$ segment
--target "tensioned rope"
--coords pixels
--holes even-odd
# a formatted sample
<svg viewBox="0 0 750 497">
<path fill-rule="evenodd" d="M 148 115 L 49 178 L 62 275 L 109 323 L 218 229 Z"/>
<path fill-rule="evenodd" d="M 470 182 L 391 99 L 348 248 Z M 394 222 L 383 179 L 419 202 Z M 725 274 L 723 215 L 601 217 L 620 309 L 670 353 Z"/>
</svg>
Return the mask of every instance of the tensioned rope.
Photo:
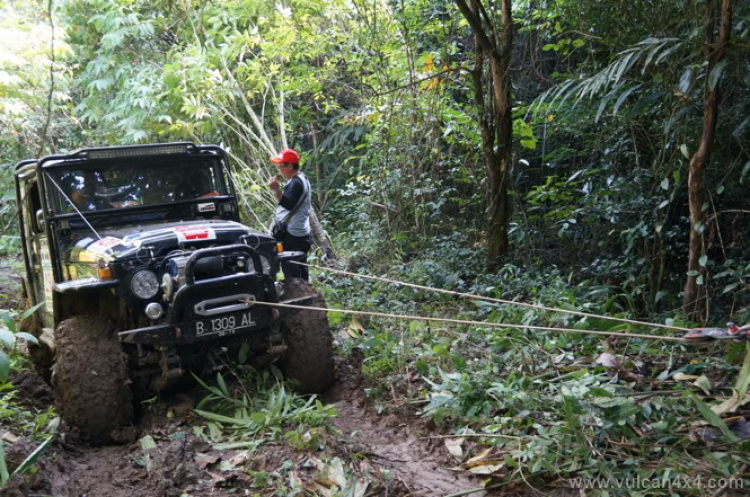
<svg viewBox="0 0 750 497">
<path fill-rule="evenodd" d="M 294 261 L 289 262 L 299 265 L 310 267 L 322 270 L 351 276 L 380 281 L 393 284 L 446 294 L 458 296 L 472 299 L 518 306 L 540 310 L 563 313 L 625 323 L 674 330 L 689 331 L 689 328 L 663 324 L 646 322 L 624 318 L 613 317 L 600 315 L 579 311 L 555 308 L 539 305 L 488 297 L 475 294 L 458 292 L 426 286 L 403 282 L 382 277 L 359 274 L 337 269 L 320 266 Z"/>
<path fill-rule="evenodd" d="M 686 340 L 680 337 L 663 336 L 633 333 L 614 332 L 563 328 L 544 327 L 538 326 L 475 321 L 396 314 L 392 314 L 367 311 L 358 311 L 343 309 L 315 307 L 301 305 L 256 301 L 251 304 L 305 310 L 313 310 L 325 312 L 335 312 L 339 313 L 410 320 L 419 321 L 449 323 L 471 325 L 495 328 L 505 328 L 528 329 L 565 333 L 573 333 L 631 338 L 640 338 L 680 342 L 686 342 Z"/>
</svg>

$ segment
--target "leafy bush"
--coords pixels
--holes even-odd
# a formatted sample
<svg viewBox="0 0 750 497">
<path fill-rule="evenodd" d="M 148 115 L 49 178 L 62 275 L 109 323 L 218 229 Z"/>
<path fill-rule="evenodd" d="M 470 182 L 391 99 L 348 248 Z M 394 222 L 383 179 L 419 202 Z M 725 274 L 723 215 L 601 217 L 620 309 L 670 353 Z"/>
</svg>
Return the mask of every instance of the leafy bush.
<svg viewBox="0 0 750 497">
<path fill-rule="evenodd" d="M 0 350 L 0 382 L 4 382 L 8 380 L 11 365 L 9 356 L 4 349 L 9 349 L 11 354 L 16 352 L 17 344 L 19 340 L 35 344 L 39 343 L 35 336 L 25 332 L 19 331 L 19 325 L 34 314 L 33 313 L 45 303 L 41 303 L 21 313 L 17 311 L 0 309 Z"/>
</svg>

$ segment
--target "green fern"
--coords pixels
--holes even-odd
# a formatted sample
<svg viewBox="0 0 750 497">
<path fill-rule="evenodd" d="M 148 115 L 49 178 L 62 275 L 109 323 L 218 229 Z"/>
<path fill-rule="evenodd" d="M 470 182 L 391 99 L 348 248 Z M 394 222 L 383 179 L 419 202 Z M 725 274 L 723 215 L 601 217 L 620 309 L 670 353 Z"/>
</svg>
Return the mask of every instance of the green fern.
<svg viewBox="0 0 750 497">
<path fill-rule="evenodd" d="M 538 97 L 531 107 L 532 111 L 539 109 L 545 102 L 550 106 L 558 106 L 563 104 L 572 97 L 577 103 L 586 99 L 592 99 L 604 93 L 600 101 L 596 116 L 596 122 L 600 119 L 605 109 L 614 101 L 613 114 L 615 116 L 629 96 L 644 86 L 643 82 L 628 79 L 627 75 L 634 73 L 642 76 L 651 67 L 658 65 L 666 61 L 675 54 L 685 45 L 686 41 L 675 38 L 648 38 L 619 53 L 614 61 L 592 76 L 580 79 L 570 79 L 557 86 L 551 88 Z M 635 71 L 640 66 L 640 72 Z"/>
</svg>

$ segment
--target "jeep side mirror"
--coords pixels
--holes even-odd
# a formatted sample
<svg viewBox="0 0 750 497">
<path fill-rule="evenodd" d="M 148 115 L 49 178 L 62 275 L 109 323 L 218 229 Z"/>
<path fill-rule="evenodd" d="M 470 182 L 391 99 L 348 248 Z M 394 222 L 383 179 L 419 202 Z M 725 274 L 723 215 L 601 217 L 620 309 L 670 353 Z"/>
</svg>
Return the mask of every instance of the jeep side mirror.
<svg viewBox="0 0 750 497">
<path fill-rule="evenodd" d="M 44 214 L 42 209 L 40 209 L 36 211 L 36 215 L 35 216 L 37 232 L 44 232 L 45 230 Z"/>
</svg>

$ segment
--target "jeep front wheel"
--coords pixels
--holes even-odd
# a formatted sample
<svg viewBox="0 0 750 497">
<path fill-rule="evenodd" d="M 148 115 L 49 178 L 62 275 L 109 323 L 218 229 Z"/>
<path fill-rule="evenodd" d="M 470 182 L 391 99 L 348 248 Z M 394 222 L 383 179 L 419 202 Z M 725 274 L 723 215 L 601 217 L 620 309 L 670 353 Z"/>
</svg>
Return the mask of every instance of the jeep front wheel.
<svg viewBox="0 0 750 497">
<path fill-rule="evenodd" d="M 114 330 L 108 319 L 102 316 L 78 316 L 61 321 L 55 332 L 55 360 L 53 368 L 53 385 L 63 419 L 69 424 L 79 429 L 84 437 L 93 444 L 99 445 L 111 442 L 113 430 L 131 423 L 133 416 L 132 394 L 127 370 L 126 359 Z"/>
<path fill-rule="evenodd" d="M 304 394 L 320 393 L 326 390 L 334 380 L 333 341 L 325 311 L 301 310 L 284 320 L 281 326 L 282 332 L 287 349 L 279 363 L 280 368 L 286 377 L 292 380 L 297 391 Z M 284 281 L 283 300 L 289 300 L 312 295 L 310 307 L 326 307 L 325 301 L 313 288 L 309 283 L 301 279 L 294 278 Z"/>
</svg>

